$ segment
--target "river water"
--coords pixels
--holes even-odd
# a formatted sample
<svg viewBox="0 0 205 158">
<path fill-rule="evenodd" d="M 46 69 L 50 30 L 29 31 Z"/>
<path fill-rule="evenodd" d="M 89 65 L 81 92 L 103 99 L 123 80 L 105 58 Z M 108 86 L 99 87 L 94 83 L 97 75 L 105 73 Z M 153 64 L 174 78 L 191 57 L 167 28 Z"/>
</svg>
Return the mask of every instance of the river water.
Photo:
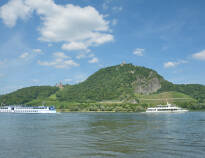
<svg viewBox="0 0 205 158">
<path fill-rule="evenodd" d="M 70 113 L 48 114 L 26 114 L 0 113 L 0 158 L 183 158 L 205 158 L 205 112 L 186 112 L 188 113 L 172 114 L 157 114 L 135 113 Z"/>
</svg>

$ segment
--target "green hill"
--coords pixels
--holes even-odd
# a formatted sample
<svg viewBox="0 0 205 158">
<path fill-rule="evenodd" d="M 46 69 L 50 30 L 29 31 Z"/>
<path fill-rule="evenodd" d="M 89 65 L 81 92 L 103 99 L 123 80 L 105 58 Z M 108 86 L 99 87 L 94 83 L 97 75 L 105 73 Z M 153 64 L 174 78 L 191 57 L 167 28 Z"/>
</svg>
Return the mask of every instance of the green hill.
<svg viewBox="0 0 205 158">
<path fill-rule="evenodd" d="M 9 94 L 0 96 L 1 103 L 8 104 L 25 104 L 33 100 L 38 99 L 44 99 L 50 96 L 51 94 L 56 93 L 56 92 L 58 89 L 57 87 L 45 86 L 33 86 L 31 87 L 23 88 L 14 92 L 13 92 Z"/>
<path fill-rule="evenodd" d="M 155 105 L 158 104 L 167 104 L 165 103 L 170 102 L 174 104 L 189 103 L 197 103 L 197 100 L 188 95 L 187 95 L 183 93 L 172 91 L 168 92 L 156 93 L 155 94 L 145 95 L 138 94 L 136 97 L 138 98 L 140 103 L 143 104 Z"/>
<path fill-rule="evenodd" d="M 204 103 L 205 101 L 205 87 L 204 85 L 196 84 L 173 84 L 169 82 L 164 82 L 161 88 L 158 92 L 175 91 L 183 93 L 189 95 L 194 98 L 200 103 Z"/>
<path fill-rule="evenodd" d="M 204 104 L 205 102 L 205 86 L 197 84 L 174 84 L 166 80 L 155 71 L 151 69 L 130 64 L 122 64 L 114 66 L 101 69 L 93 74 L 85 81 L 75 85 L 67 85 L 62 89 L 50 86 L 38 86 L 23 88 L 12 93 L 0 96 L 1 103 L 8 104 L 18 104 L 41 105 L 43 101 L 47 105 L 54 104 L 58 108 L 63 109 L 67 109 L 71 111 L 137 111 L 142 110 L 148 106 L 152 106 L 158 104 L 162 104 L 166 103 L 166 99 L 170 102 L 185 107 L 193 109 L 200 109 L 205 108 Z"/>
<path fill-rule="evenodd" d="M 79 84 L 71 86 L 65 87 L 64 91 L 59 91 L 56 96 L 61 101 L 73 101 L 88 102 L 93 101 L 114 100 L 123 100 L 129 98 L 133 98 L 135 93 L 149 94 L 155 92 L 161 88 L 161 84 L 165 81 L 156 71 L 146 68 L 132 65 L 133 64 L 122 64 L 120 65 L 114 66 L 101 69 L 92 75 L 85 81 Z"/>
</svg>

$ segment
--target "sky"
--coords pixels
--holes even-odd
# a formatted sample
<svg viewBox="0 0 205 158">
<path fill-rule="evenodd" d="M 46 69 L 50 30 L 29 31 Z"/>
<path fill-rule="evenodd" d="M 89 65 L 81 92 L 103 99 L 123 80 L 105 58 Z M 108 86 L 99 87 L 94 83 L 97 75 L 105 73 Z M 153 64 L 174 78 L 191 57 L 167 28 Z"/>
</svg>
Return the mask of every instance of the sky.
<svg viewBox="0 0 205 158">
<path fill-rule="evenodd" d="M 75 84 L 83 81 L 95 72 L 102 68 L 109 66 L 117 65 L 123 62 L 135 64 L 134 65 L 147 67 L 155 70 L 167 80 L 177 84 L 205 84 L 205 48 L 205 8 L 205 1 L 203 0 L 144 0 L 38 0 L 0 0 L 0 94 L 8 93 L 23 87 L 42 85 L 54 85 L 60 82 L 64 84 Z"/>
</svg>

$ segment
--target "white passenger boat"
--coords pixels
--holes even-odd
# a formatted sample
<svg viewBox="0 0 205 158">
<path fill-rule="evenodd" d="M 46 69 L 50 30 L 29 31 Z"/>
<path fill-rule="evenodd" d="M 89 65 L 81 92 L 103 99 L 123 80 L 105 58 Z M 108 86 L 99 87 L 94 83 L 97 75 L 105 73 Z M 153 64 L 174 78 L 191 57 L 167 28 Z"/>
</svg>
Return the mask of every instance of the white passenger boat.
<svg viewBox="0 0 205 158">
<path fill-rule="evenodd" d="M 1 106 L 0 108 L 0 112 L 11 113 L 56 113 L 56 109 L 52 106 L 48 107 L 49 106 L 15 106 L 11 105 L 9 106 Z"/>
<path fill-rule="evenodd" d="M 147 108 L 146 112 L 152 113 L 156 113 L 157 111 L 157 113 L 161 112 L 159 113 L 164 112 L 186 112 L 189 110 L 185 109 L 169 104 L 167 101 L 167 105 L 158 105 L 155 107 L 153 107 Z"/>
</svg>

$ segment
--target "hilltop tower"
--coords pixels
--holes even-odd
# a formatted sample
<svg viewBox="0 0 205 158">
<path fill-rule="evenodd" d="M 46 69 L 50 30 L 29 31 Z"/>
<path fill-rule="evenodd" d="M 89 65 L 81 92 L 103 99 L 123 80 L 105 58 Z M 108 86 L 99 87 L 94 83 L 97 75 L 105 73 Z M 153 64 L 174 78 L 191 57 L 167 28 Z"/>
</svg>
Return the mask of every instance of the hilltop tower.
<svg viewBox="0 0 205 158">
<path fill-rule="evenodd" d="M 56 88 L 57 87 L 61 89 L 63 89 L 64 88 L 62 83 L 60 82 L 56 84 Z"/>
</svg>

